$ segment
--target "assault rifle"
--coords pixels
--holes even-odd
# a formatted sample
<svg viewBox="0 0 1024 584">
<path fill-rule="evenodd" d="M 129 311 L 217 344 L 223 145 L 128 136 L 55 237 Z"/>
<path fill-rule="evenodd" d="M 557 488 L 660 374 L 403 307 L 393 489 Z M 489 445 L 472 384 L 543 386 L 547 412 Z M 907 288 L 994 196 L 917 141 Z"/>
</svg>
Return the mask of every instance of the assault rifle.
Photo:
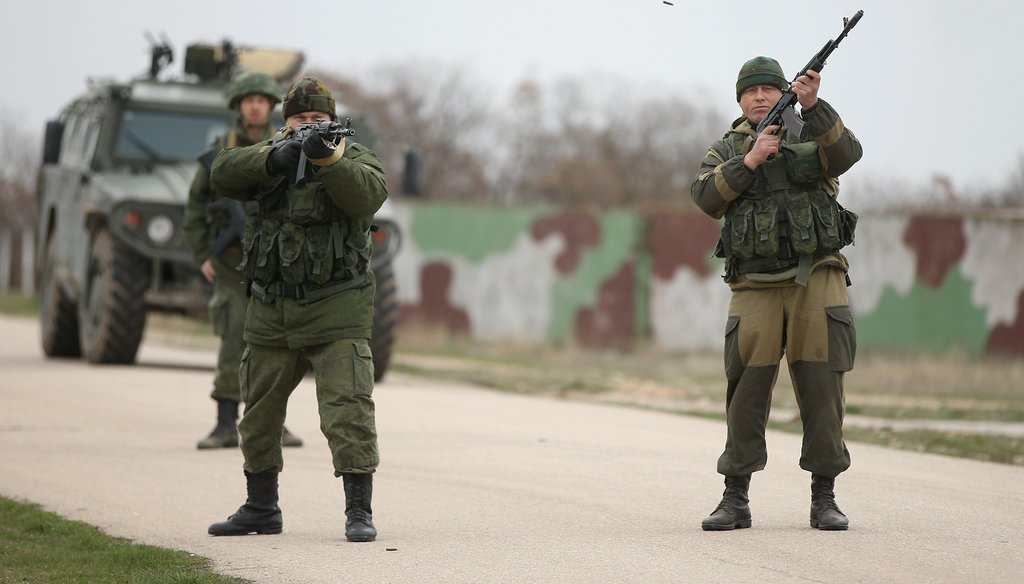
<svg viewBox="0 0 1024 584">
<path fill-rule="evenodd" d="M 285 139 L 302 141 L 315 131 L 319 136 L 332 144 L 337 149 L 345 137 L 355 135 L 355 130 L 351 129 L 351 118 L 346 118 L 344 125 L 340 122 L 324 121 L 300 125 Z M 304 151 L 300 155 L 297 167 L 295 185 L 302 185 L 306 179 L 306 170 L 308 159 Z"/>
<path fill-rule="evenodd" d="M 211 211 L 219 210 L 227 212 L 229 220 L 227 227 L 221 231 L 210 245 L 210 252 L 212 256 L 220 256 L 228 246 L 237 241 L 242 241 L 245 235 L 247 223 L 245 209 L 242 202 L 227 198 L 220 198 L 215 201 L 207 204 L 207 209 Z"/>
<path fill-rule="evenodd" d="M 804 122 L 793 106 L 798 102 L 797 95 L 788 87 L 779 100 L 759 124 L 756 129 L 759 134 L 768 126 L 777 125 L 783 125 L 798 136 L 802 133 Z M 819 73 L 826 64 L 826 60 L 863 16 L 863 10 L 859 10 L 852 18 L 844 18 L 844 28 L 841 34 L 834 40 L 827 41 L 823 47 L 796 76 L 794 80 L 805 74 L 809 69 Z"/>
</svg>

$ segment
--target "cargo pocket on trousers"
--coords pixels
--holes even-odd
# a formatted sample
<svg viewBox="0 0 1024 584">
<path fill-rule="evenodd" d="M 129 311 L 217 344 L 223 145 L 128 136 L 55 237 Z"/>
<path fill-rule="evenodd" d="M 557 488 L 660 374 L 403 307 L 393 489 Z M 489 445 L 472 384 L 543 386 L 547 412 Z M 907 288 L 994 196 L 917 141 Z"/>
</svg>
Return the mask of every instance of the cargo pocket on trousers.
<svg viewBox="0 0 1024 584">
<path fill-rule="evenodd" d="M 724 361 L 725 371 L 727 379 L 731 381 L 739 379 L 742 375 L 744 368 L 744 364 L 740 354 L 739 343 L 739 330 L 740 316 L 729 316 L 725 328 Z"/>
<path fill-rule="evenodd" d="M 369 345 L 365 342 L 354 342 L 354 361 L 353 365 L 354 375 L 354 390 L 357 395 L 372 395 L 374 374 L 374 365 L 372 359 L 372 353 Z"/>
<path fill-rule="evenodd" d="M 848 306 L 825 307 L 827 318 L 828 352 L 829 366 L 832 371 L 851 371 L 854 365 L 856 350 L 856 335 L 851 308 Z"/>
</svg>

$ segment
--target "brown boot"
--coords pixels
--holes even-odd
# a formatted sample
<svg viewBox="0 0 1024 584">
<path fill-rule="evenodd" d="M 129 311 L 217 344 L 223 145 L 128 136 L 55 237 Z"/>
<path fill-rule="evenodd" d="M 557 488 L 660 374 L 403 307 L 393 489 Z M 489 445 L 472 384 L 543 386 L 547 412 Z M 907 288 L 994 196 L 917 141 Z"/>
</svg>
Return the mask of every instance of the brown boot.
<svg viewBox="0 0 1024 584">
<path fill-rule="evenodd" d="M 240 445 L 236 421 L 238 416 L 239 402 L 225 399 L 217 399 L 218 408 L 217 423 L 215 427 L 208 436 L 197 443 L 197 449 L 236 448 Z"/>
</svg>

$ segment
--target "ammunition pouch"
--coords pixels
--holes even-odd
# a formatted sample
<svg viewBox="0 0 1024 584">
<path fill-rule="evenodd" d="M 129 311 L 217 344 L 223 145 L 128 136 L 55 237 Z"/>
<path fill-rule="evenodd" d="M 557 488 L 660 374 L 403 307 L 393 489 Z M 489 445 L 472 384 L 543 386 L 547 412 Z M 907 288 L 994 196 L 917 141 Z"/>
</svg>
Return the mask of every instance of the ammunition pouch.
<svg viewBox="0 0 1024 584">
<path fill-rule="evenodd" d="M 715 255 L 726 259 L 726 281 L 733 281 L 741 274 L 782 272 L 798 266 L 802 257 L 807 261 L 836 251 L 853 242 L 857 216 L 841 207 L 833 196 L 829 196 L 818 147 L 813 141 L 794 144 L 784 144 L 778 157 L 759 168 L 753 185 L 729 205 Z"/>
<path fill-rule="evenodd" d="M 244 243 L 242 268 L 250 283 L 250 293 L 257 298 L 275 298 L 280 296 L 297 299 L 315 300 L 359 285 L 366 280 L 372 249 L 369 233 L 356 221 L 347 220 L 335 214 L 334 206 L 320 184 L 312 180 L 300 185 L 292 185 L 281 176 L 262 184 L 255 198 L 246 204 L 249 222 Z"/>
</svg>

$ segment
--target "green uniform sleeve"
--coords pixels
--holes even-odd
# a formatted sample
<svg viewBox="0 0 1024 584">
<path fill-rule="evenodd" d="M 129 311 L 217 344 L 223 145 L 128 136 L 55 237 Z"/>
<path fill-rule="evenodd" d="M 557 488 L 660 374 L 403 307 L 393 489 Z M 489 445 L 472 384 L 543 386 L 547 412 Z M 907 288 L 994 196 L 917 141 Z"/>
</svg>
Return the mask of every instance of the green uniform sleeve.
<svg viewBox="0 0 1024 584">
<path fill-rule="evenodd" d="M 828 103 L 819 98 L 816 104 L 810 108 L 802 110 L 801 114 L 807 125 L 805 129 L 806 135 L 811 137 L 817 143 L 822 154 L 821 158 L 826 175 L 831 178 L 837 178 L 848 170 L 861 158 L 863 153 L 861 144 L 852 132 L 846 128 L 838 114 Z"/>
<path fill-rule="evenodd" d="M 211 234 L 207 220 L 207 205 L 210 200 L 210 171 L 200 163 L 191 185 L 183 219 L 183 233 L 186 244 L 192 253 L 196 263 L 200 265 L 210 257 Z"/>
<path fill-rule="evenodd" d="M 213 163 L 210 180 L 213 190 L 220 196 L 244 201 L 254 195 L 257 185 L 272 178 L 267 171 L 266 165 L 268 156 L 271 149 L 269 142 L 243 147 L 225 149 L 220 152 Z"/>
<path fill-rule="evenodd" d="M 729 203 L 734 200 L 753 183 L 755 175 L 743 162 L 743 153 L 732 153 L 724 140 L 719 140 L 710 146 L 696 177 L 691 185 L 691 196 L 698 207 L 713 218 L 718 219 L 724 215 Z"/>
<path fill-rule="evenodd" d="M 371 216 L 381 207 L 388 196 L 385 175 L 377 155 L 370 149 L 354 142 L 347 147 L 342 158 L 330 165 L 318 169 L 316 176 L 336 206 L 346 215 L 354 218 Z"/>
</svg>

